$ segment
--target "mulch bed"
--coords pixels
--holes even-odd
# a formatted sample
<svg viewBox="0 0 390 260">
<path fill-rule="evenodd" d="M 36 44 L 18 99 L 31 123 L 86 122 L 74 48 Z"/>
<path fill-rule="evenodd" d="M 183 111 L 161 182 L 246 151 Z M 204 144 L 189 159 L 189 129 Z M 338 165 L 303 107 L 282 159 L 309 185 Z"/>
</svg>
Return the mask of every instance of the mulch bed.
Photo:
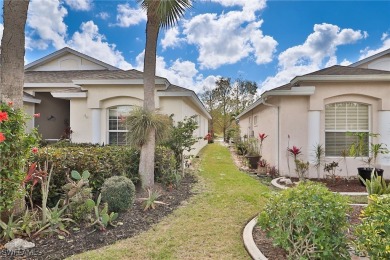
<svg viewBox="0 0 390 260">
<path fill-rule="evenodd" d="M 4 242 L 0 240 L 0 259 L 63 259 L 70 256 L 90 250 L 95 249 L 112 244 L 119 240 L 132 237 L 151 228 L 152 225 L 157 223 L 186 201 L 192 195 L 191 190 L 196 181 L 196 177 L 188 173 L 183 179 L 178 188 L 171 191 L 166 191 L 158 200 L 170 204 L 168 205 L 157 205 L 156 209 L 152 210 L 144 211 L 142 203 L 136 200 L 131 210 L 124 213 L 120 213 L 116 222 L 124 223 L 115 227 L 108 227 L 105 232 L 97 231 L 92 227 L 82 228 L 78 231 L 74 231 L 69 227 L 71 234 L 63 239 L 59 239 L 57 235 L 49 237 L 40 237 L 33 239 L 26 239 L 36 244 L 35 248 L 25 251 L 17 252 L 17 257 L 10 256 L 6 249 L 1 249 Z M 145 193 L 137 192 L 136 198 L 145 197 Z"/>
<path fill-rule="evenodd" d="M 361 185 L 358 179 L 351 179 L 347 180 L 343 178 L 336 178 L 335 180 L 329 179 L 323 179 L 311 178 L 310 181 L 313 181 L 322 183 L 326 185 L 328 189 L 334 192 L 366 192 L 366 190 L 365 186 Z M 300 180 L 297 178 L 290 178 L 293 182 L 297 182 Z M 279 183 L 279 184 L 284 185 L 284 184 Z"/>
</svg>

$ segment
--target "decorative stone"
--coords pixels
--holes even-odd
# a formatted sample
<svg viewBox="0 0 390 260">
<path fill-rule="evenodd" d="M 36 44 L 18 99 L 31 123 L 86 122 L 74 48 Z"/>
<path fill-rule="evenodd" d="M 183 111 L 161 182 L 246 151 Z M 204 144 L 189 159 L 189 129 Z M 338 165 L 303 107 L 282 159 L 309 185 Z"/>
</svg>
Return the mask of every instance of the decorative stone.
<svg viewBox="0 0 390 260">
<path fill-rule="evenodd" d="M 281 183 L 287 185 L 292 185 L 293 184 L 291 180 L 286 178 L 283 178 L 278 181 Z"/>
<path fill-rule="evenodd" d="M 6 243 L 4 247 L 9 251 L 13 251 L 24 250 L 32 248 L 36 247 L 35 246 L 35 244 L 31 242 L 18 238 L 11 240 L 10 242 Z"/>
</svg>

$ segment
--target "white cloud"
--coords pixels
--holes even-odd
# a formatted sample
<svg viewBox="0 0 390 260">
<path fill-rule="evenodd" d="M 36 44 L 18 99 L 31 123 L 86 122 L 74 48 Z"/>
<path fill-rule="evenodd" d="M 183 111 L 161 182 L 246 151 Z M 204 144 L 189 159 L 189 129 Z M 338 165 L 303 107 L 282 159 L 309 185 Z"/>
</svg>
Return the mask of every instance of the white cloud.
<svg viewBox="0 0 390 260">
<path fill-rule="evenodd" d="M 105 20 L 109 18 L 110 16 L 111 15 L 107 12 L 101 12 L 97 14 L 96 17 L 98 17 L 103 20 Z"/>
<path fill-rule="evenodd" d="M 3 35 L 4 25 L 2 24 L 0 24 L 0 43 L 2 38 Z"/>
<path fill-rule="evenodd" d="M 119 4 L 117 7 L 117 11 L 118 13 L 116 17 L 117 23 L 113 25 L 124 27 L 129 27 L 133 25 L 136 25 L 142 22 L 147 20 L 146 14 L 144 10 L 140 8 L 133 8 L 128 4 Z"/>
<path fill-rule="evenodd" d="M 161 39 L 161 45 L 163 49 L 164 50 L 169 47 L 173 48 L 178 46 L 185 40 L 179 37 L 179 35 L 180 34 L 177 27 L 172 27 L 174 28 L 171 28 L 166 31 L 163 39 Z"/>
<path fill-rule="evenodd" d="M 65 39 L 67 30 L 67 26 L 64 22 L 64 18 L 67 14 L 67 10 L 61 5 L 60 1 L 56 0 L 31 0 L 28 13 L 27 25 L 34 30 L 32 37 L 36 34 L 40 39 L 39 46 L 46 46 L 45 49 L 49 44 L 53 44 L 55 48 L 59 49 L 65 46 Z M 30 42 L 31 46 L 35 46 L 34 43 Z"/>
<path fill-rule="evenodd" d="M 268 90 L 279 86 L 289 82 L 296 76 L 312 72 L 326 66 L 331 66 L 337 64 L 337 59 L 336 52 L 338 46 L 342 45 L 355 43 L 357 41 L 366 37 L 366 33 L 359 30 L 345 29 L 341 29 L 335 25 L 323 23 L 314 25 L 314 32 L 309 35 L 303 44 L 292 47 L 279 54 L 278 59 L 278 72 L 275 76 L 267 78 L 262 84 L 262 91 Z"/>
<path fill-rule="evenodd" d="M 390 48 L 390 39 L 388 34 L 387 33 L 383 33 L 381 38 L 382 44 L 379 48 L 375 49 L 365 48 L 365 49 L 360 51 L 361 55 L 360 54 L 359 60 L 363 59 L 376 54 L 380 52 L 384 51 Z"/>
<path fill-rule="evenodd" d="M 340 61 L 340 65 L 343 66 L 348 66 L 353 63 L 347 60 L 348 59 L 344 59 L 341 63 Z"/>
<path fill-rule="evenodd" d="M 241 11 L 231 11 L 218 15 L 214 13 L 209 13 L 197 15 L 187 21 L 184 21 L 184 28 L 183 33 L 185 36 L 187 43 L 196 45 L 199 52 L 198 60 L 202 68 L 209 68 L 214 69 L 226 64 L 233 64 L 243 59 L 253 55 L 257 64 L 261 64 L 271 62 L 273 54 L 278 43 L 270 36 L 264 36 L 260 28 L 263 21 L 257 19 L 255 13 L 265 7 L 265 1 L 224 0 L 224 1 L 211 0 L 225 6 L 233 6 L 237 5 L 243 8 Z"/>
<path fill-rule="evenodd" d="M 219 76 L 210 75 L 205 78 L 196 68 L 196 64 L 190 61 L 184 61 L 180 59 L 173 61 L 170 65 L 165 61 L 164 57 L 158 56 L 156 58 L 156 75 L 167 78 L 170 83 L 193 90 L 196 92 L 202 91 L 203 86 L 211 87 L 215 87 L 215 81 Z M 144 56 L 144 52 L 141 52 L 136 58 L 136 63 L 134 67 L 138 70 L 143 71 Z"/>
<path fill-rule="evenodd" d="M 80 11 L 89 11 L 91 9 L 92 5 L 92 0 L 65 0 L 65 3 L 71 7 L 72 9 Z"/>
<path fill-rule="evenodd" d="M 72 37 L 70 41 L 68 41 L 68 45 L 73 48 L 85 54 L 100 60 L 107 63 L 118 67 L 122 69 L 130 69 L 133 67 L 127 62 L 126 62 L 121 52 L 116 49 L 116 44 L 109 44 L 106 40 L 105 36 L 99 33 L 99 29 L 97 25 L 92 21 L 87 21 L 89 22 L 82 23 L 80 27 L 80 32 L 75 32 Z"/>
</svg>

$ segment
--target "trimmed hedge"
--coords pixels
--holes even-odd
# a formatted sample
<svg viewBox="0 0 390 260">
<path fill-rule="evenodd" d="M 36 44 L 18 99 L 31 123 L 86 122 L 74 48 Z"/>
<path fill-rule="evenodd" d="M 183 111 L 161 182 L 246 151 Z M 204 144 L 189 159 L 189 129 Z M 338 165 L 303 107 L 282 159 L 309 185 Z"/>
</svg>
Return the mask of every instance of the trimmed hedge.
<svg viewBox="0 0 390 260">
<path fill-rule="evenodd" d="M 65 147 L 54 147 L 50 146 L 41 148 L 37 153 L 30 158 L 30 162 L 39 162 L 41 166 L 47 159 L 50 164 L 54 164 L 54 168 L 51 181 L 49 198 L 51 199 L 50 204 L 55 204 L 63 193 L 62 186 L 66 184 L 66 172 L 73 170 L 80 172 L 87 170 L 91 173 L 89 180 L 89 185 L 92 189 L 93 193 L 97 193 L 101 188 L 105 180 L 113 176 L 124 176 L 130 179 L 135 185 L 139 180 L 138 171 L 140 154 L 138 150 L 125 146 L 93 146 L 83 145 L 83 147 L 78 147 L 73 144 Z M 166 172 L 171 172 L 175 171 L 174 155 L 170 149 L 165 147 L 156 147 L 156 158 L 155 179 L 158 181 L 162 179 Z M 34 195 L 35 200 L 40 196 L 38 191 Z M 34 190 L 39 190 L 39 187 Z"/>
</svg>

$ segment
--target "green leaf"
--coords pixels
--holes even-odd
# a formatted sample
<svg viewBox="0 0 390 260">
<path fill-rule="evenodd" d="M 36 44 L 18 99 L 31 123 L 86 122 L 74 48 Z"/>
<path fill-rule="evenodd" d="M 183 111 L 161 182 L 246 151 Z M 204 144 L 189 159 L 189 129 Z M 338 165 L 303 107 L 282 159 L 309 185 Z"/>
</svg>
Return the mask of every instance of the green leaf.
<svg viewBox="0 0 390 260">
<path fill-rule="evenodd" d="M 87 199 L 85 202 L 85 203 L 89 210 L 90 210 L 95 207 L 95 202 L 91 199 Z"/>
<path fill-rule="evenodd" d="M 74 170 L 72 170 L 71 173 L 72 178 L 76 180 L 80 180 L 82 178 L 79 172 Z"/>
<path fill-rule="evenodd" d="M 82 179 L 87 180 L 88 180 L 88 179 L 90 176 L 90 172 L 88 171 L 84 171 L 82 174 Z"/>
</svg>

